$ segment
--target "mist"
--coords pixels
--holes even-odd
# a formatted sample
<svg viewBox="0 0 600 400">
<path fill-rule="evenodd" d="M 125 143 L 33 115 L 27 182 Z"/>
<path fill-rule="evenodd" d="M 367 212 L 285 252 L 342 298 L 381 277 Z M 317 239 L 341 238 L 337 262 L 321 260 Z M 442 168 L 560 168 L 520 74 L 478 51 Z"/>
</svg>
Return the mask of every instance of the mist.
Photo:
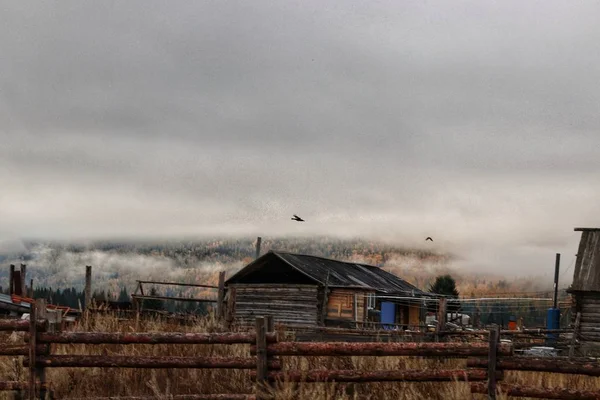
<svg viewBox="0 0 600 400">
<path fill-rule="evenodd" d="M 57 241 L 204 239 L 222 237 L 317 237 L 360 238 L 453 255 L 452 267 L 462 271 L 527 277 L 552 275 L 555 252 L 568 264 L 578 248 L 577 226 L 600 226 L 600 145 L 597 83 L 600 79 L 598 4 L 548 1 L 543 4 L 515 2 L 490 3 L 472 2 L 429 4 L 416 1 L 271 3 L 131 1 L 123 4 L 77 0 L 50 4 L 7 3 L 0 16 L 0 217 L 0 252 L 20 253 L 19 240 Z M 61 282 L 78 275 L 71 265 L 91 263 L 110 276 L 112 265 L 147 265 L 146 276 L 170 270 L 170 259 L 116 260 L 113 255 L 93 252 L 65 256 L 55 271 Z M 302 216 L 306 223 L 291 222 L 292 213 Z"/>
</svg>

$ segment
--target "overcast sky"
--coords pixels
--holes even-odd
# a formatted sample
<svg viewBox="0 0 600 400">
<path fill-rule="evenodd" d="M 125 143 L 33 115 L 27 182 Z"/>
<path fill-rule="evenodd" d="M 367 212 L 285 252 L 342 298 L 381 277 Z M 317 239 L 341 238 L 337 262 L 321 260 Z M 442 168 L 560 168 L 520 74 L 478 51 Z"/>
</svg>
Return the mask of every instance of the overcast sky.
<svg viewBox="0 0 600 400">
<path fill-rule="evenodd" d="M 20 238 L 155 237 L 232 234 L 261 236 L 323 234 L 373 237 L 424 248 L 425 235 L 435 238 L 427 247 L 460 255 L 462 266 L 524 275 L 552 272 L 555 252 L 563 253 L 566 267 L 575 254 L 580 234 L 572 231 L 575 226 L 600 226 L 600 6 L 598 2 L 532 1 L 239 1 L 74 1 L 52 2 L 0 2 L 0 240 L 9 241 Z M 303 225 L 289 220 L 294 212 L 307 220 Z"/>
</svg>

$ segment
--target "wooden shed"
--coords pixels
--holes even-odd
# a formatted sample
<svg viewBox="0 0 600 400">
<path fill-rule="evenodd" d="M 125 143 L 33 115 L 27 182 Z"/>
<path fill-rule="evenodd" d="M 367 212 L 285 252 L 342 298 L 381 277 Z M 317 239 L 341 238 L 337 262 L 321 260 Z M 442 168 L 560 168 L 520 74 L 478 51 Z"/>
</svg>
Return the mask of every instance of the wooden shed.
<svg viewBox="0 0 600 400">
<path fill-rule="evenodd" d="M 420 299 L 429 295 L 402 279 L 378 267 L 363 264 L 339 261 L 316 256 L 270 251 L 243 268 L 225 282 L 227 311 L 228 319 L 236 325 L 247 326 L 253 324 L 256 316 L 272 315 L 277 323 L 288 325 L 300 325 L 308 327 L 325 326 L 356 327 L 367 321 L 371 317 L 376 322 L 382 296 L 404 299 L 395 309 L 394 323 L 407 327 L 419 325 L 422 318 Z"/>
<path fill-rule="evenodd" d="M 576 323 L 577 315 L 579 312 L 580 318 L 578 327 L 580 343 L 585 346 L 600 347 L 600 228 L 575 228 L 575 231 L 582 232 L 576 260 L 572 285 L 567 291 L 573 296 L 573 322 Z"/>
</svg>

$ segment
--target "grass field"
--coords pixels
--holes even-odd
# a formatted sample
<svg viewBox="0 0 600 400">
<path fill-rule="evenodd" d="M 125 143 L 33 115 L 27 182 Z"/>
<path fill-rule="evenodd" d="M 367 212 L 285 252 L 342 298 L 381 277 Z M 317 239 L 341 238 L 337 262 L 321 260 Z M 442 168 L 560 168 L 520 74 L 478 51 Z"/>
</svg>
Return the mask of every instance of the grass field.
<svg viewBox="0 0 600 400">
<path fill-rule="evenodd" d="M 47 370 L 47 379 L 51 384 L 57 398 L 147 395 L 166 400 L 171 394 L 211 393 L 253 393 L 253 386 L 248 371 L 228 370 L 202 370 L 170 369 L 166 370 L 69 368 Z M 471 395 L 467 384 L 463 382 L 437 383 L 404 383 L 338 384 L 333 383 L 294 385 L 284 382 L 275 386 L 274 393 L 278 399 L 351 399 L 357 396 L 361 398 L 405 400 L 426 399 L 485 399 L 484 395 Z M 364 369 L 368 370 L 404 368 L 409 369 L 448 369 L 464 367 L 465 360 L 456 359 L 438 360 L 403 357 L 324 357 L 312 358 L 288 357 L 283 359 L 284 369 Z M 147 355 L 198 356 L 249 356 L 249 345 L 56 345 L 53 354 Z M 219 330 L 218 325 L 211 318 L 204 318 L 189 326 L 176 325 L 156 319 L 141 321 L 136 330 L 135 322 L 105 315 L 92 317 L 87 322 L 71 329 L 83 331 L 119 331 L 123 332 L 152 331 L 210 332 Z M 505 376 L 506 382 L 547 387 L 558 386 L 584 390 L 600 390 L 600 378 L 542 373 L 508 372 Z M 20 362 L 4 356 L 0 361 L 0 380 L 27 380 L 28 374 Z M 4 334 L 0 340 L 22 342 L 21 333 Z M 0 399 L 12 398 L 10 392 L 0 392 Z"/>
</svg>

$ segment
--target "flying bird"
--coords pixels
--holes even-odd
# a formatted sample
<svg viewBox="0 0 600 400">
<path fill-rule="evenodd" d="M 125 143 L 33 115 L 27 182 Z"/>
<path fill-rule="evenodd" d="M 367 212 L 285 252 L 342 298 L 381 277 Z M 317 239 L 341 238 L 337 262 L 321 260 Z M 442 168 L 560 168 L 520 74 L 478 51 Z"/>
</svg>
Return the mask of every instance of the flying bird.
<svg viewBox="0 0 600 400">
<path fill-rule="evenodd" d="M 430 237 L 428 237 L 424 240 L 428 241 L 432 241 L 433 243 L 433 239 Z"/>
<path fill-rule="evenodd" d="M 299 222 L 305 222 L 302 218 L 298 217 L 295 213 L 293 216 L 293 218 L 290 218 L 293 220 Z"/>
</svg>

